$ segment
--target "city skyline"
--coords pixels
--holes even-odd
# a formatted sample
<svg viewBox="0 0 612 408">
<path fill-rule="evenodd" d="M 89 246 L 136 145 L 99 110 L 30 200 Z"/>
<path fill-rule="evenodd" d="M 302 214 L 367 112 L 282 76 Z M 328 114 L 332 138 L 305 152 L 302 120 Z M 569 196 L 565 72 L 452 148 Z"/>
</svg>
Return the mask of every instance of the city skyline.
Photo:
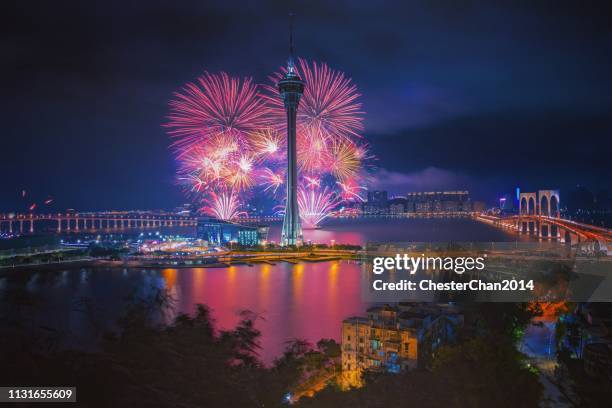
<svg viewBox="0 0 612 408">
<path fill-rule="evenodd" d="M 328 63 L 350 74 L 364 96 L 365 134 L 375 155 L 379 158 L 372 188 L 394 192 L 468 188 L 478 198 L 492 198 L 515 187 L 567 189 L 579 183 L 596 191 L 610 188 L 609 141 L 610 80 L 605 74 L 611 62 L 604 45 L 611 35 L 597 9 L 557 5 L 553 14 L 543 6 L 530 9 L 531 21 L 519 8 L 475 3 L 462 9 L 451 5 L 403 6 L 396 17 L 385 11 L 386 25 L 367 21 L 368 6 L 356 4 L 339 8 L 321 4 L 308 11 L 296 7 L 301 55 Z M 265 4 L 254 9 L 217 6 L 152 4 L 148 13 L 140 18 L 138 32 L 128 23 L 135 10 L 109 3 L 95 13 L 91 6 L 78 5 L 82 17 L 62 25 L 62 10 L 42 4 L 36 11 L 17 8 L 9 12 L 9 63 L 3 66 L 5 127 L 3 142 L 10 153 L 0 164 L 1 172 L 8 175 L 1 191 L 3 211 L 24 206 L 19 193 L 25 188 L 39 202 L 52 195 L 58 208 L 92 210 L 107 208 L 171 208 L 185 201 L 175 181 L 175 165 L 167 150 L 169 142 L 161 127 L 172 91 L 204 70 L 227 71 L 238 76 L 252 75 L 259 84 L 280 65 L 286 49 L 282 26 L 288 10 L 277 10 Z M 469 24 L 491 33 L 491 38 L 473 38 L 464 29 Z M 582 30 L 562 31 L 569 15 Z M 30 31 L 25 17 L 51 30 Z M 508 39 L 514 24 L 524 29 L 521 37 Z M 541 36 L 537 27 L 546 27 L 555 36 Z M 376 45 L 364 40 L 375 30 Z M 235 27 L 235 34 L 228 33 L 221 22 Z M 111 26 L 103 18 L 106 14 L 115 16 Z M 348 21 L 345 29 L 336 27 L 339 20 Z M 175 21 L 162 18 L 169 13 Z"/>
</svg>

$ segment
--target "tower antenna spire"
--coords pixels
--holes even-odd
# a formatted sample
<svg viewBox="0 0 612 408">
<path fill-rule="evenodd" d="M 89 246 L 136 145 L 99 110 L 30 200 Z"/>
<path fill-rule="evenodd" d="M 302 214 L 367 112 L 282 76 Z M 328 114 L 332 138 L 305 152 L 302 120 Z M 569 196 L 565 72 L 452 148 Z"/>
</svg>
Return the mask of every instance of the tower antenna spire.
<svg viewBox="0 0 612 408">
<path fill-rule="evenodd" d="M 293 57 L 294 55 L 293 33 L 293 21 L 294 13 L 290 11 L 289 16 L 289 48 L 290 56 Z"/>
<path fill-rule="evenodd" d="M 294 13 L 290 11 L 289 16 L 289 49 L 288 72 L 290 73 L 294 73 L 294 54 L 293 31 L 293 21 Z"/>
</svg>

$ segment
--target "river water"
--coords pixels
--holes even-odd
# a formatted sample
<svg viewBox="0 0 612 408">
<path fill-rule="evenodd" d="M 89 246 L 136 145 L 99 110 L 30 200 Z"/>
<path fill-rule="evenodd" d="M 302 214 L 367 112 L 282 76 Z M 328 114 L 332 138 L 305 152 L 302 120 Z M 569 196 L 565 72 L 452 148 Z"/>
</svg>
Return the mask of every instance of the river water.
<svg viewBox="0 0 612 408">
<path fill-rule="evenodd" d="M 13 306 L 7 293 L 14 288 L 24 289 L 34 298 L 36 307 L 30 307 L 28 317 L 39 323 L 58 329 L 86 343 L 96 329 L 112 323 L 124 307 L 128 298 L 148 296 L 156 288 L 166 288 L 174 299 L 173 314 L 180 312 L 192 312 L 196 303 L 207 304 L 212 310 L 218 329 L 231 329 L 239 320 L 239 312 L 248 310 L 258 315 L 256 326 L 262 333 L 260 356 L 264 362 L 270 363 L 281 354 L 287 340 L 298 338 L 314 343 L 323 337 L 339 340 L 342 320 L 351 316 L 364 314 L 368 304 L 362 301 L 360 293 L 360 265 L 351 261 L 329 262 L 293 264 L 280 262 L 275 265 L 237 266 L 226 268 L 143 269 L 105 268 L 78 268 L 53 271 L 38 271 L 0 275 L 0 308 L 6 310 Z M 388 241 L 440 242 L 457 241 L 514 241 L 516 236 L 470 219 L 393 219 L 373 218 L 353 220 L 334 220 L 321 229 L 305 231 L 305 239 L 321 243 L 331 242 L 359 244 Z M 275 240 L 279 234 L 279 226 L 272 226 L 269 239 Z M 90 306 L 90 313 L 83 313 L 86 304 Z"/>
</svg>

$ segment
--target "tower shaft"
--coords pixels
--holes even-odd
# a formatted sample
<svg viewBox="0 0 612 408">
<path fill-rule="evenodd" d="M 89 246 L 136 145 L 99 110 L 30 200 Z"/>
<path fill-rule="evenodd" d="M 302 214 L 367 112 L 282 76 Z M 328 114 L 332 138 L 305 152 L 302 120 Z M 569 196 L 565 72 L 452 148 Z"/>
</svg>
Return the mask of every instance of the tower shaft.
<svg viewBox="0 0 612 408">
<path fill-rule="evenodd" d="M 287 188 L 286 206 L 281 237 L 282 245 L 297 245 L 301 244 L 303 239 L 299 213 L 299 207 L 297 199 L 298 180 L 297 173 L 297 142 L 296 127 L 297 111 L 301 95 L 303 91 L 303 82 L 296 78 L 292 78 L 288 80 L 284 79 L 279 83 L 279 88 L 284 101 L 287 118 Z"/>
</svg>

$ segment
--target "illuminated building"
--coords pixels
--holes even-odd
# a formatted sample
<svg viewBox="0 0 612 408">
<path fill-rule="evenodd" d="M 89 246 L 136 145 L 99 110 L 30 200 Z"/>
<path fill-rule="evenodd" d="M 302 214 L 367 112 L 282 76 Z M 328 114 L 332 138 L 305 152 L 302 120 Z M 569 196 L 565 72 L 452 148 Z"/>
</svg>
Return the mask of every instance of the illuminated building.
<svg viewBox="0 0 612 408">
<path fill-rule="evenodd" d="M 262 237 L 260 229 L 256 227 L 243 225 L 211 218 L 199 218 L 197 224 L 197 237 L 213 245 L 223 245 L 229 243 L 237 243 L 246 246 L 257 246 L 260 241 L 266 237 Z"/>
<path fill-rule="evenodd" d="M 396 307 L 387 306 L 368 308 L 367 317 L 352 317 L 343 321 L 342 330 L 342 367 L 344 379 L 356 382 L 364 370 L 384 371 L 393 373 L 426 366 L 432 354 L 439 346 L 454 341 L 457 328 L 463 325 L 463 317 L 456 308 L 448 305 L 401 303 Z"/>
<path fill-rule="evenodd" d="M 363 209 L 364 213 L 368 213 L 373 214 L 386 212 L 388 204 L 388 195 L 387 191 L 368 191 L 367 196 L 367 201 L 363 205 Z"/>
</svg>

